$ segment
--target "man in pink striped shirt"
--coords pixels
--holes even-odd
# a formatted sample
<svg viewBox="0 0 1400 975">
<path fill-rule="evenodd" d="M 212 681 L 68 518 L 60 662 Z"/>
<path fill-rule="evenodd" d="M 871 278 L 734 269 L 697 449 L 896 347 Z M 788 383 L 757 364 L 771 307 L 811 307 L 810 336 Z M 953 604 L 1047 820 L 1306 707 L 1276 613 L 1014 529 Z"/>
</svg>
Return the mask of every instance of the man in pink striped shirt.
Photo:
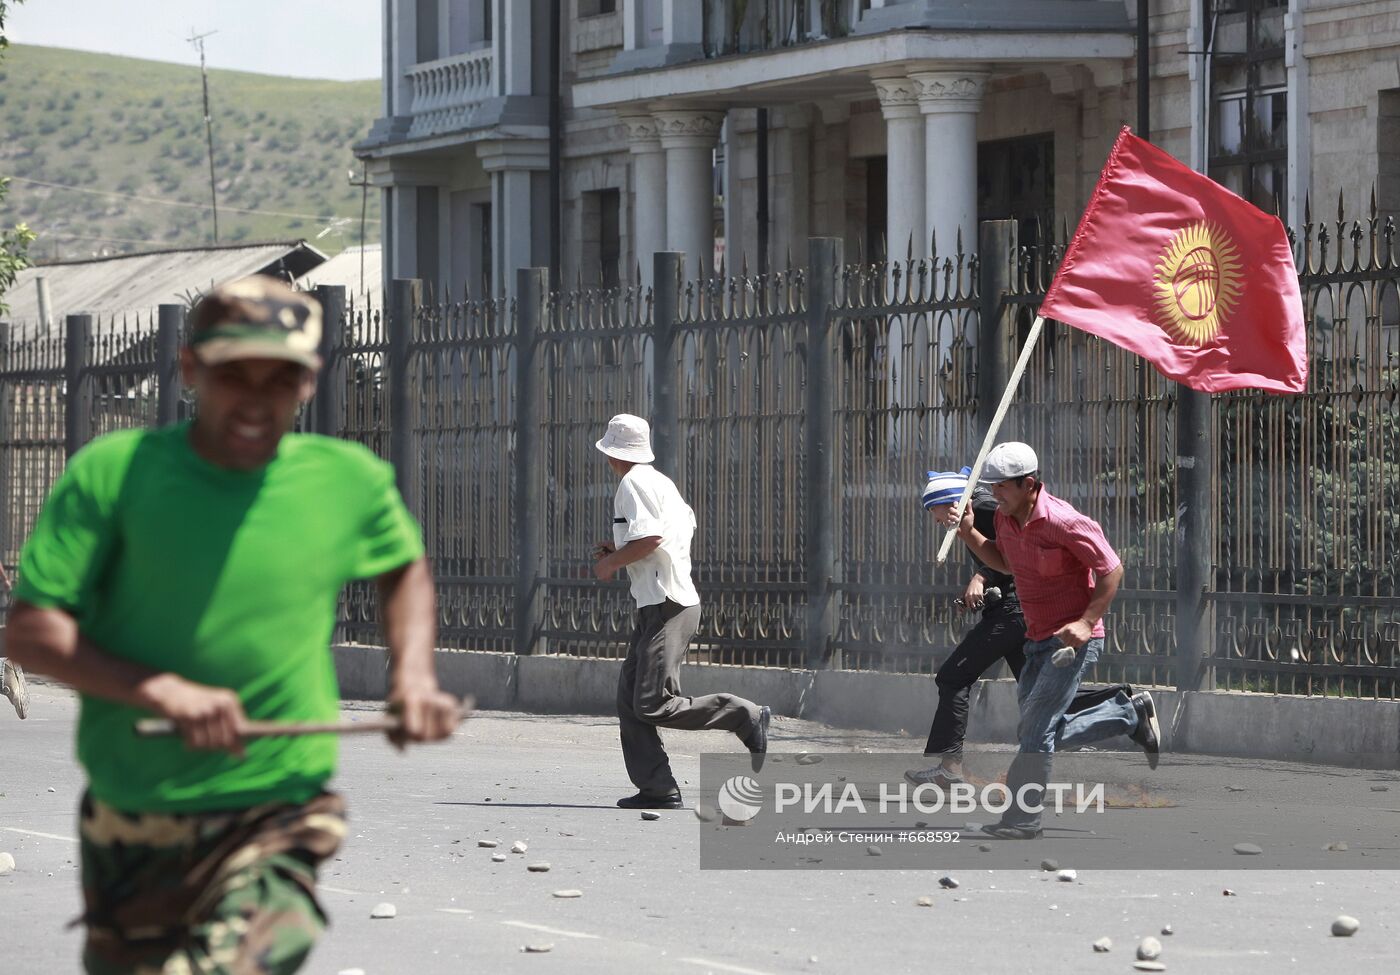
<svg viewBox="0 0 1400 975">
<path fill-rule="evenodd" d="M 958 534 L 977 557 L 992 569 L 1013 574 L 1026 622 L 1025 663 L 1018 680 L 1020 750 L 1007 775 L 1007 785 L 1015 801 L 997 824 L 983 829 L 997 838 L 1028 839 L 1041 835 L 1041 798 L 1049 778 L 1054 750 L 1077 747 L 1118 735 L 1128 735 L 1145 749 L 1152 769 L 1157 765 L 1159 744 L 1154 702 L 1145 691 L 1129 697 L 1125 692 L 1084 711 L 1065 715 L 1083 677 L 1102 653 L 1105 632 L 1102 620 L 1123 579 L 1123 565 L 1098 524 L 1046 490 L 1040 478 L 1038 458 L 1031 446 L 1007 441 L 990 451 L 980 480 L 989 487 L 998 503 L 995 542 L 977 532 L 970 510 L 963 513 Z"/>
</svg>

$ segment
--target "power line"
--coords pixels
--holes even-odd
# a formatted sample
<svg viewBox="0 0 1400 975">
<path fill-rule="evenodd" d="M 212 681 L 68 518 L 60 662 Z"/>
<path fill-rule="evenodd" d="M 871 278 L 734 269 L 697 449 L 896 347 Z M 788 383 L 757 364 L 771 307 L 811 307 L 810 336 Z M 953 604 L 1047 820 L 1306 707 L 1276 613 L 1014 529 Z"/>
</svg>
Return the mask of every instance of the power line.
<svg viewBox="0 0 1400 975">
<path fill-rule="evenodd" d="M 167 200 L 135 194 L 98 190 L 17 176 L 7 176 L 8 180 L 87 194 L 104 196 L 172 207 L 202 210 L 209 210 L 211 205 Z M 233 207 L 225 205 L 223 209 L 228 212 L 256 215 L 263 215 L 323 221 L 342 219 L 334 215 L 324 215 L 263 210 Z M 368 222 L 380 222 L 380 218 L 368 218 Z"/>
<path fill-rule="evenodd" d="M 150 244 L 155 245 L 169 246 L 171 242 L 146 239 L 139 239 L 59 232 L 32 228 L 39 238 L 52 237 L 102 241 L 116 243 Z"/>
</svg>

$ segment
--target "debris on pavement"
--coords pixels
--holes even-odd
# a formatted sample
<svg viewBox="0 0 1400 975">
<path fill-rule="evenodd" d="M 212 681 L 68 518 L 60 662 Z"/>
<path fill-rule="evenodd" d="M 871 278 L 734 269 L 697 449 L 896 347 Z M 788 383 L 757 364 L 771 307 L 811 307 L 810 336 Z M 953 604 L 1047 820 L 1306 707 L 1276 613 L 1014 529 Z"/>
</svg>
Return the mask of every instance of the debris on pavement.
<svg viewBox="0 0 1400 975">
<path fill-rule="evenodd" d="M 1338 937 L 1350 937 L 1356 933 L 1359 929 L 1359 921 L 1353 917 L 1345 915 L 1340 915 L 1332 922 L 1331 929 L 1332 935 Z"/>
</svg>

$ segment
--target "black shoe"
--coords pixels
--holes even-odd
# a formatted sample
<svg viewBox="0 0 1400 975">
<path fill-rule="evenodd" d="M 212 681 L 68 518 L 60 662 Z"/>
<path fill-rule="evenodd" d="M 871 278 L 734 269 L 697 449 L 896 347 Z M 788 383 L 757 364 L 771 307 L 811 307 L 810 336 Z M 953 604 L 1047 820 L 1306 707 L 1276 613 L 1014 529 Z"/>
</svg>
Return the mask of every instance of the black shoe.
<svg viewBox="0 0 1400 975">
<path fill-rule="evenodd" d="M 751 753 L 751 764 L 753 772 L 759 772 L 763 766 L 768 746 L 768 731 L 772 715 L 771 707 L 761 706 L 758 720 L 748 739 L 745 743 Z"/>
<path fill-rule="evenodd" d="M 616 805 L 621 808 L 630 809 L 682 809 L 682 797 L 678 790 L 671 793 L 658 795 L 639 792 L 634 795 L 617 800 Z"/>
<path fill-rule="evenodd" d="M 1155 705 L 1149 692 L 1140 692 L 1132 697 L 1131 701 L 1137 713 L 1139 724 L 1130 737 L 1143 748 L 1147 756 L 1150 769 L 1155 770 L 1159 763 L 1160 741 L 1160 730 L 1155 711 Z"/>
<path fill-rule="evenodd" d="M 1011 840 L 1029 840 L 1040 838 L 1044 830 L 998 824 L 987 825 L 981 826 L 981 832 L 993 838 Z"/>
</svg>

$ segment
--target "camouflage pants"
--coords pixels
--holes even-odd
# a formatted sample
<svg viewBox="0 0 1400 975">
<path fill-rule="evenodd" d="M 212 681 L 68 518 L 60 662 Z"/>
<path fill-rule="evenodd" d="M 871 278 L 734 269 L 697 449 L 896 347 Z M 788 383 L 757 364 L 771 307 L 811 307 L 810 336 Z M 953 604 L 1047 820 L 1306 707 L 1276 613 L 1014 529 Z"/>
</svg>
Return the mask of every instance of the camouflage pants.
<svg viewBox="0 0 1400 975">
<path fill-rule="evenodd" d="M 267 805 L 226 813 L 176 815 L 122 813 L 85 795 L 80 818 L 82 874 L 88 932 L 83 961 L 88 975 L 285 975 L 299 970 L 327 922 L 315 895 L 316 866 L 335 852 L 345 834 L 344 803 L 338 795 L 324 793 L 304 805 Z"/>
</svg>

